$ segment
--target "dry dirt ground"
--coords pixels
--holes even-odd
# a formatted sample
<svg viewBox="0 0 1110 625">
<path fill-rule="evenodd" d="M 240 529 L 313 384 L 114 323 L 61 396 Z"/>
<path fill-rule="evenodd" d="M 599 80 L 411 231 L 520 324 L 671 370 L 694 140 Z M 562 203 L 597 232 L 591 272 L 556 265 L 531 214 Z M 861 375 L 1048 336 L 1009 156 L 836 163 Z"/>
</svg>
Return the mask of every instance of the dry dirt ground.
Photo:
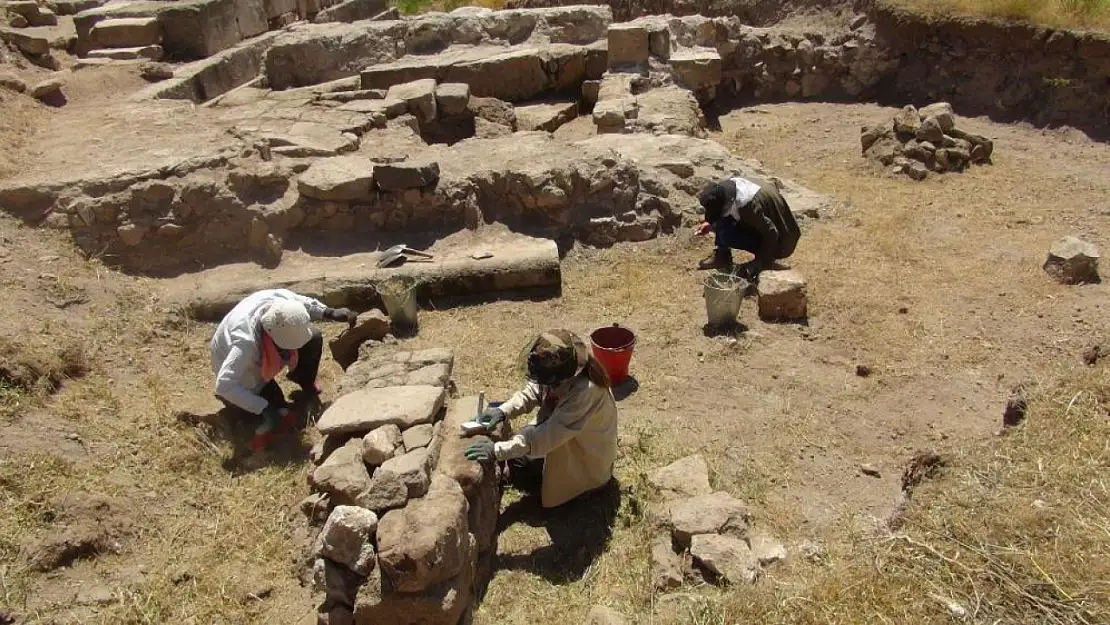
<svg viewBox="0 0 1110 625">
<path fill-rule="evenodd" d="M 760 323 L 749 299 L 740 314 L 748 330 L 731 338 L 705 336 L 700 274 L 691 268 L 710 246 L 688 234 L 604 250 L 573 250 L 564 263 L 564 291 L 561 299 L 425 311 L 415 346 L 449 346 L 457 352 L 456 381 L 460 391 L 502 398 L 520 384 L 513 362 L 528 331 L 555 324 L 583 332 L 617 321 L 639 335 L 631 370 L 639 386 L 620 401 L 623 454 L 618 471 L 624 494 L 619 511 L 579 507 L 548 520 L 513 516 L 501 536 L 498 568 L 476 622 L 526 624 L 582 622 L 590 604 L 605 603 L 644 623 L 652 612 L 645 513 L 653 494 L 643 487 L 644 473 L 692 451 L 708 457 L 714 485 L 752 502 L 760 525 L 773 529 L 792 549 L 805 540 L 841 545 L 892 511 L 903 466 L 916 449 L 957 450 L 993 437 L 1011 387 L 1020 382 L 1053 382 L 1082 370 L 1081 350 L 1108 335 L 1107 286 L 1057 286 L 1039 269 L 1051 241 L 1072 233 L 1107 248 L 1110 241 L 1110 148 L 1076 134 L 963 119 L 963 128 L 995 138 L 995 164 L 918 183 L 871 165 L 859 156 L 858 127 L 889 118 L 894 111 L 874 106 L 815 103 L 748 107 L 723 115 L 714 137 L 741 155 L 847 203 L 837 213 L 809 223 L 791 265 L 809 278 L 811 317 L 807 326 Z M 308 434 L 264 458 L 242 461 L 237 431 L 177 419 L 177 411 L 214 412 L 207 348 L 211 327 L 176 319 L 152 299 L 153 281 L 128 277 L 79 258 L 62 235 L 29 229 L 0 218 L 0 271 L 5 358 L 70 357 L 78 344 L 89 370 L 54 393 L 5 385 L 0 391 L 0 606 L 26 623 L 295 623 L 312 618 L 313 596 L 294 579 L 294 558 L 303 540 L 296 504 L 306 493 Z M 3 136 L 12 172 L 34 167 L 38 146 L 81 143 L 85 124 L 96 124 L 110 94 L 86 90 L 59 111 L 18 105 L 26 123 Z M 776 586 L 804 585 L 812 565 L 798 557 L 763 583 Z M 92 553 L 45 573 L 30 564 Z M 322 380 L 333 389 L 340 370 L 328 361 Z M 592 530 L 605 515 L 615 519 L 611 533 Z M 861 474 L 862 462 L 879 468 L 880 478 Z M 654 622 L 697 622 L 661 614 Z"/>
</svg>

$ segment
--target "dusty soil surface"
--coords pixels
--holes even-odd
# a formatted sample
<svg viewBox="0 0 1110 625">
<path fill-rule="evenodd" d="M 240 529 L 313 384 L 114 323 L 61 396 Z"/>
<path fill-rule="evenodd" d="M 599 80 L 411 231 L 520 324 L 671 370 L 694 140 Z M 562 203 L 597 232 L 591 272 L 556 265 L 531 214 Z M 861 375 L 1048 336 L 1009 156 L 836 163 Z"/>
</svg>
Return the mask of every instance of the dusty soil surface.
<svg viewBox="0 0 1110 625">
<path fill-rule="evenodd" d="M 870 105 L 784 104 L 738 110 L 723 116 L 714 139 L 813 189 L 849 201 L 847 208 L 809 224 L 791 265 L 809 278 L 811 317 L 808 326 L 760 323 L 750 299 L 740 315 L 748 330 L 734 336 L 706 337 L 698 260 L 709 252 L 709 242 L 684 234 L 639 245 L 572 252 L 565 261 L 563 298 L 424 312 L 415 346 L 450 346 L 457 352 L 456 381 L 461 392 L 503 397 L 520 385 L 513 362 L 528 331 L 557 324 L 582 332 L 615 322 L 633 328 L 639 337 L 632 365 L 637 386 L 619 390 L 625 454 L 617 475 L 626 486 L 639 482 L 644 471 L 696 450 L 709 458 L 715 486 L 752 501 L 759 519 L 791 545 L 809 537 L 834 542 L 890 513 L 902 466 L 918 448 L 943 449 L 993 436 L 1013 384 L 1058 379 L 1084 367 L 1079 353 L 1110 331 L 1106 286 L 1063 287 L 1051 282 L 1039 268 L 1051 241 L 1071 233 L 1107 248 L 1110 238 L 1110 148 L 1073 134 L 962 119 L 962 128 L 996 139 L 995 164 L 918 183 L 877 168 L 859 156 L 858 127 L 888 118 L 894 111 Z M 211 328 L 175 319 L 151 297 L 156 285 L 79 259 L 64 236 L 0 220 L 1 309 L 6 335 L 26 339 L 28 352 L 81 344 L 91 370 L 52 395 L 5 388 L 0 434 L 0 608 L 17 614 L 23 623 L 295 623 L 312 618 L 313 598 L 294 578 L 303 528 L 295 505 L 304 494 L 309 433 L 262 457 L 243 458 L 243 426 L 215 421 L 207 349 Z M 554 531 L 577 520 L 564 511 L 551 524 L 524 518 L 504 529 L 497 572 L 477 619 L 479 623 L 580 623 L 590 603 L 606 602 L 642 617 L 652 604 L 647 582 L 632 587 L 628 571 L 644 570 L 647 545 L 633 523 L 602 537 Z M 90 155 L 87 132 L 107 137 L 98 150 L 136 147 L 136 137 L 85 127 L 122 94 L 75 91 L 66 109 L 50 110 L 21 101 L 21 125 L 0 129 L 0 146 L 11 148 L 6 178 L 44 161 L 60 169 L 68 151 Z M 83 545 L 69 565 L 45 573 L 29 566 L 68 543 Z M 178 140 L 193 132 L 188 117 L 161 120 Z M 329 360 L 322 378 L 331 393 L 339 372 Z M 786 569 L 786 579 L 804 580 L 804 567 Z M 882 477 L 862 475 L 860 464 L 874 464 Z M 123 92 L 138 86 L 125 76 L 114 84 Z"/>
</svg>

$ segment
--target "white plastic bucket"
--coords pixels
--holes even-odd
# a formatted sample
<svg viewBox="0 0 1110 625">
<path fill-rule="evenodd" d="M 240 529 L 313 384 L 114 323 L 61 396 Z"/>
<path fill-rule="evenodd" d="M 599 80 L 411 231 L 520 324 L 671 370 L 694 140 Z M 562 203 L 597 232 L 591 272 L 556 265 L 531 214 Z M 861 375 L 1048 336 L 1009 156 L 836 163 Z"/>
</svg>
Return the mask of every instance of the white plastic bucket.
<svg viewBox="0 0 1110 625">
<path fill-rule="evenodd" d="M 715 272 L 706 277 L 704 284 L 704 295 L 708 325 L 715 327 L 725 327 L 735 324 L 741 305 L 744 294 L 749 285 L 747 281 L 730 273 Z"/>
<path fill-rule="evenodd" d="M 418 306 L 416 298 L 416 282 L 413 278 L 394 277 L 382 284 L 378 289 L 384 305 L 393 325 L 399 328 L 415 328 L 418 323 Z"/>
</svg>

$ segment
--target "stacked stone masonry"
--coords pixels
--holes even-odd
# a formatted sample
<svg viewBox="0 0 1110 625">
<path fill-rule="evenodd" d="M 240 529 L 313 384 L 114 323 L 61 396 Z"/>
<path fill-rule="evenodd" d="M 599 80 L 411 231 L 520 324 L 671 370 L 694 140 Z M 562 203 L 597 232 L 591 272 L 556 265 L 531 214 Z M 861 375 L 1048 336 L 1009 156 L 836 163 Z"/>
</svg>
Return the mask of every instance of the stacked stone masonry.
<svg viewBox="0 0 1110 625">
<path fill-rule="evenodd" d="M 319 609 L 321 623 L 456 625 L 467 617 L 476 600 L 477 587 L 488 573 L 494 548 L 500 489 L 496 467 L 467 461 L 461 451 L 473 439 L 462 439 L 459 425 L 472 416 L 477 398 L 462 398 L 447 407 L 447 390 L 455 358 L 449 349 L 391 352 L 377 342 L 368 342 L 359 347 L 359 359 L 348 368 L 340 388 L 340 398 L 326 410 L 316 427 L 324 437 L 311 453 L 316 466 L 309 478 L 313 493 L 301 506 L 312 522 L 321 527 L 313 546 L 312 581 L 322 600 Z"/>
<path fill-rule="evenodd" d="M 730 19 L 662 18 L 612 26 L 607 7 L 582 7 L 498 12 L 473 8 L 403 20 L 307 24 L 259 38 L 177 71 L 174 79 L 155 85 L 147 96 L 202 100 L 259 71 L 272 88 L 241 88 L 211 109 L 211 123 L 229 130 L 225 144 L 185 161 L 115 174 L 38 180 L 34 171 L 0 189 L 0 207 L 32 222 L 69 231 L 82 249 L 133 271 L 162 274 L 210 264 L 251 260 L 270 267 L 279 263 L 292 236 L 312 231 L 381 235 L 414 231 L 447 233 L 498 222 L 531 236 L 573 239 L 595 245 L 648 239 L 697 219 L 697 191 L 711 180 L 739 173 L 770 178 L 758 165 L 741 161 L 705 138 L 705 119 L 698 100 L 714 97 L 717 69 L 731 67 L 737 56 L 723 55 L 721 63 L 673 65 L 675 59 L 697 59 L 716 42 L 732 46 Z M 796 213 L 815 216 L 827 200 L 785 181 L 778 181 Z M 569 144 L 550 135 L 582 113 L 590 113 L 599 135 Z M 164 23 L 122 16 L 145 41 L 166 40 Z M 630 47 L 628 62 L 610 64 L 605 54 L 613 40 Z M 753 44 L 776 41 L 765 33 L 751 36 Z"/>
</svg>

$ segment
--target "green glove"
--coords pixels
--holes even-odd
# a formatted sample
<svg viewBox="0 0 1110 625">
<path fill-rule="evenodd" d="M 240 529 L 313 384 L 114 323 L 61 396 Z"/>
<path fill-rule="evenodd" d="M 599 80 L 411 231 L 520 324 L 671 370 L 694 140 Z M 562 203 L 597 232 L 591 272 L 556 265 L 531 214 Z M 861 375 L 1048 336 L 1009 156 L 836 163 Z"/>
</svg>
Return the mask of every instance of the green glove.
<svg viewBox="0 0 1110 625">
<path fill-rule="evenodd" d="M 485 425 L 487 432 L 492 432 L 507 418 L 504 412 L 498 408 L 490 408 L 485 410 L 482 414 L 476 417 L 476 421 L 477 421 Z"/>
<path fill-rule="evenodd" d="M 345 322 L 352 328 L 357 322 L 358 314 L 346 308 L 331 309 L 333 308 L 327 308 L 324 313 L 324 317 L 332 321 Z"/>
<path fill-rule="evenodd" d="M 270 405 L 261 412 L 262 422 L 255 430 L 255 435 L 262 435 L 275 430 L 278 428 L 286 412 L 285 408 Z"/>
<path fill-rule="evenodd" d="M 494 448 L 494 443 L 489 440 L 484 440 L 471 445 L 465 450 L 464 454 L 469 460 L 476 461 L 489 461 L 495 459 Z"/>
</svg>

